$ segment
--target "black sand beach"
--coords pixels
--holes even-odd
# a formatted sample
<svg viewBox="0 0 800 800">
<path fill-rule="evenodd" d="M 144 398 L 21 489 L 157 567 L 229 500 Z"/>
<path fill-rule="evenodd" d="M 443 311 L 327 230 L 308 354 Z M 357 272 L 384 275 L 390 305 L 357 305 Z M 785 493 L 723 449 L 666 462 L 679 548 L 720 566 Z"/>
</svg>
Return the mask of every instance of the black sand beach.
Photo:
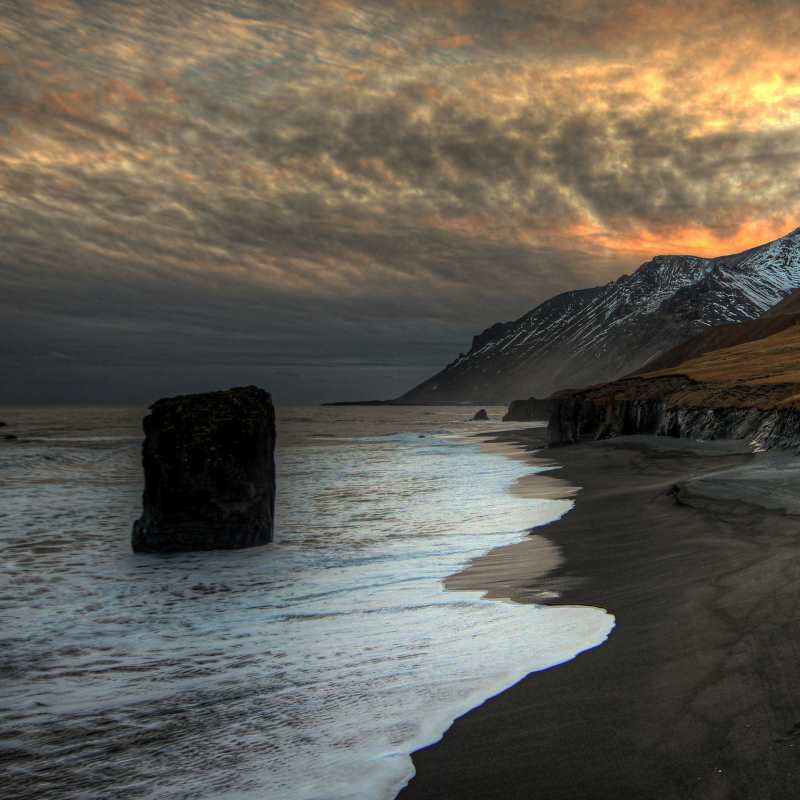
<svg viewBox="0 0 800 800">
<path fill-rule="evenodd" d="M 800 475 L 785 456 L 750 456 L 736 443 L 706 443 L 634 437 L 552 450 L 549 454 L 564 466 L 556 475 L 582 488 L 574 509 L 559 521 L 535 531 L 558 544 L 565 562 L 544 577 L 535 568 L 508 570 L 505 588 L 493 592 L 521 599 L 542 598 L 542 592 L 559 593 L 553 603 L 599 605 L 616 615 L 616 626 L 607 643 L 563 665 L 531 676 L 457 721 L 440 742 L 413 755 L 418 774 L 400 796 L 404 800 L 454 798 L 625 800 L 632 798 L 775 800 L 800 796 L 800 522 L 793 487 L 800 489 Z M 541 430 L 504 435 L 538 448 Z"/>
</svg>

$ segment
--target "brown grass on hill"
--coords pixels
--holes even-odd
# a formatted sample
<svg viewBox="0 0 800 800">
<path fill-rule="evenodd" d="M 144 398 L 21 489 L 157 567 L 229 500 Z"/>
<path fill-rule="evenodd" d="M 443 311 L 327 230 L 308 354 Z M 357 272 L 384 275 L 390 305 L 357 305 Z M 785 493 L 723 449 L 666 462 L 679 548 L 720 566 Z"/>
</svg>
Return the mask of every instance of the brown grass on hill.
<svg viewBox="0 0 800 800">
<path fill-rule="evenodd" d="M 697 380 L 681 370 L 665 371 L 656 374 L 624 378 L 608 384 L 598 384 L 580 392 L 586 400 L 602 404 L 618 404 L 623 401 L 641 401 L 664 400 L 668 408 L 755 408 L 766 410 L 791 407 L 800 410 L 800 383 L 772 383 L 754 384 L 743 382 L 721 382 Z"/>
<path fill-rule="evenodd" d="M 723 324 L 712 328 L 661 354 L 630 375 L 648 374 L 676 367 L 710 352 L 732 347 L 765 338 L 789 328 L 800 325 L 800 312 L 778 311 L 783 302 L 758 319 L 737 323 Z M 800 295 L 794 301 L 794 305 L 800 307 Z"/>
<path fill-rule="evenodd" d="M 800 402 L 800 320 L 795 320 L 790 327 L 766 337 L 734 346 L 704 353 L 672 368 L 646 372 L 639 377 L 646 379 L 661 379 L 669 377 L 683 376 L 697 383 L 724 385 L 726 395 L 733 401 L 736 397 L 736 386 L 740 389 L 739 395 L 744 405 L 757 404 L 761 407 L 774 407 L 797 406 Z M 699 398 L 686 396 L 683 400 L 697 406 Z M 709 387 L 702 389 L 704 395 L 708 393 Z"/>
<path fill-rule="evenodd" d="M 617 404 L 621 400 L 637 401 L 664 400 L 669 408 L 755 408 L 766 410 L 785 408 L 800 410 L 800 290 L 797 290 L 758 319 L 715 327 L 668 351 L 636 372 L 610 383 L 596 385 L 584 390 L 583 394 L 594 402 Z"/>
</svg>

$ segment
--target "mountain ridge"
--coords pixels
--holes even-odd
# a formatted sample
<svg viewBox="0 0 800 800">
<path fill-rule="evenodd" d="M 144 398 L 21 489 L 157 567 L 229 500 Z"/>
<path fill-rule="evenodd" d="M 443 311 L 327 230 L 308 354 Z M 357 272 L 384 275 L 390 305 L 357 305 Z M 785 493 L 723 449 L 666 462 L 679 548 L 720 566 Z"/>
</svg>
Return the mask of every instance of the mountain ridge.
<svg viewBox="0 0 800 800">
<path fill-rule="evenodd" d="M 800 227 L 775 240 L 734 254 L 710 258 L 688 255 L 660 255 L 643 264 L 632 274 L 622 276 L 602 286 L 568 291 L 550 298 L 513 321 L 494 324 L 473 338 L 472 347 L 438 373 L 396 399 L 400 403 L 453 402 L 495 402 L 533 395 L 541 397 L 563 388 L 610 381 L 643 367 L 664 352 L 712 326 L 755 319 L 800 286 Z"/>
</svg>

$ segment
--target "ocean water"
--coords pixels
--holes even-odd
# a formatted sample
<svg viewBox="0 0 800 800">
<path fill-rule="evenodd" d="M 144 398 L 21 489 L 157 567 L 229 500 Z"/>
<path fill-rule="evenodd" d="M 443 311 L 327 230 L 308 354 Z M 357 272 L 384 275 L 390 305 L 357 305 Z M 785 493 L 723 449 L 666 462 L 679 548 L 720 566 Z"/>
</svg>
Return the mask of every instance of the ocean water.
<svg viewBox="0 0 800 800">
<path fill-rule="evenodd" d="M 279 410 L 277 543 L 253 550 L 162 556 L 132 554 L 129 531 L 141 504 L 140 409 L 4 409 L 0 414 L 20 440 L 0 443 L 0 755 L 4 798 L 268 798 L 272 800 L 391 800 L 414 773 L 411 752 L 440 738 L 455 718 L 534 671 L 552 667 L 604 642 L 614 618 L 598 608 L 524 605 L 484 600 L 479 592 L 444 591 L 441 580 L 493 547 L 520 540 L 528 528 L 567 513 L 572 501 L 534 500 L 509 493 L 514 482 L 535 470 L 522 461 L 482 451 L 472 432 L 492 430 L 492 424 L 467 421 L 465 408 L 352 408 Z"/>
</svg>

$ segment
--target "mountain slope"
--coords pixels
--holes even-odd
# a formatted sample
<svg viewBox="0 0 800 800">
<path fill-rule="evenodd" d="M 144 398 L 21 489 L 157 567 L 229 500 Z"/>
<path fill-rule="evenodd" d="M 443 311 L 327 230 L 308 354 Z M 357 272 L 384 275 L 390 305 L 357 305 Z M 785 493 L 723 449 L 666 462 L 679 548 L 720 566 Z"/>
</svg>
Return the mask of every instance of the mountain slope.
<svg viewBox="0 0 800 800">
<path fill-rule="evenodd" d="M 742 253 L 710 259 L 691 256 L 658 256 L 635 271 L 604 286 L 564 293 L 546 301 L 514 322 L 496 324 L 474 338 L 472 348 L 437 374 L 398 399 L 403 402 L 502 401 L 516 397 L 534 395 L 542 397 L 558 389 L 612 380 L 646 364 L 659 354 L 712 326 L 755 319 L 800 286 L 800 228 L 784 237 Z"/>
<path fill-rule="evenodd" d="M 786 315 L 795 315 L 800 314 L 800 289 L 793 291 L 782 301 L 765 312 L 761 317 L 768 318 Z"/>
<path fill-rule="evenodd" d="M 759 340 L 800 324 L 800 291 L 796 290 L 791 295 L 758 318 L 737 323 L 729 323 L 715 326 L 662 353 L 631 374 L 633 376 L 671 369 L 711 352 Z"/>
<path fill-rule="evenodd" d="M 759 387 L 747 396 L 758 399 L 758 407 L 765 408 L 789 405 L 796 406 L 800 396 L 800 326 L 794 323 L 783 330 L 735 345 L 706 352 L 670 368 L 644 373 L 641 377 L 645 380 L 656 380 L 666 378 L 684 377 L 697 384 L 719 385 L 727 387 L 729 397 L 746 387 Z"/>
</svg>

